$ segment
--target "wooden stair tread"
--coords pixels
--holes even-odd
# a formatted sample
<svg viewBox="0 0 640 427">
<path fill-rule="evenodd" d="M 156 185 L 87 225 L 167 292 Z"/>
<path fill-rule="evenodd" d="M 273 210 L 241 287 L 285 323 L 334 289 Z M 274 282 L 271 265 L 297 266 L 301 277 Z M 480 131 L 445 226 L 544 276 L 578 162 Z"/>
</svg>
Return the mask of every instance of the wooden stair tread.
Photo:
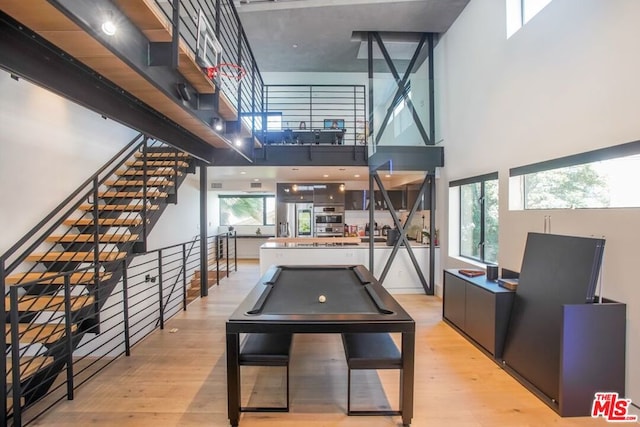
<svg viewBox="0 0 640 427">
<path fill-rule="evenodd" d="M 144 203 L 140 203 L 136 204 L 98 204 L 98 211 L 110 211 L 131 212 L 135 212 L 142 211 L 144 207 Z M 93 211 L 94 206 L 89 204 L 84 204 L 78 207 L 83 211 Z M 160 206 L 156 205 L 147 205 L 147 210 L 158 210 Z"/>
<path fill-rule="evenodd" d="M 45 254 L 32 254 L 26 257 L 26 261 L 41 262 L 65 262 L 69 261 L 80 262 L 92 262 L 94 259 L 94 252 L 50 252 Z M 103 262 L 120 260 L 127 257 L 127 252 L 120 252 L 114 251 L 112 252 L 99 252 L 99 260 Z"/>
<path fill-rule="evenodd" d="M 18 325 L 19 342 L 25 344 L 32 343 L 51 344 L 57 342 L 65 336 L 65 325 L 61 324 L 54 325 L 50 324 L 24 324 L 22 323 Z M 6 344 L 11 344 L 11 325 L 6 325 Z M 71 325 L 71 332 L 74 333 L 77 331 L 77 325 Z"/>
<path fill-rule="evenodd" d="M 114 187 L 118 187 L 122 186 L 127 187 L 141 187 L 145 184 L 143 180 L 137 180 L 118 179 L 114 180 L 109 180 L 105 181 L 105 185 Z M 147 187 L 168 186 L 172 186 L 174 185 L 173 181 L 163 177 L 152 177 L 147 179 Z"/>
<path fill-rule="evenodd" d="M 18 311 L 25 312 L 54 311 L 59 312 L 65 310 L 64 301 L 64 297 L 60 296 L 51 296 L 25 295 L 18 300 Z M 93 304 L 94 300 L 94 296 L 85 295 L 80 296 L 75 296 L 70 298 L 71 307 L 71 311 L 77 311 L 84 307 Z M 5 296 L 5 302 L 7 309 L 10 307 L 10 298 Z"/>
<path fill-rule="evenodd" d="M 37 357 L 20 358 L 20 376 L 22 382 L 39 371 L 47 368 L 54 362 L 54 358 L 50 356 L 35 356 Z M 6 361 L 7 383 L 12 385 L 12 365 L 11 360 L 7 359 Z"/>
<path fill-rule="evenodd" d="M 64 276 L 58 276 L 59 273 L 55 272 L 32 272 L 30 273 L 19 273 L 10 275 L 4 280 L 7 284 L 12 285 L 36 281 L 39 281 L 38 284 L 49 285 L 49 284 L 60 285 L 64 284 Z M 94 272 L 85 272 L 83 273 L 73 273 L 69 276 L 71 285 L 82 284 L 89 282 L 93 283 L 94 277 Z M 111 273 L 100 272 L 98 275 L 99 281 L 104 281 L 108 280 L 112 277 Z M 49 277 L 54 277 L 51 279 L 46 280 Z"/>
<path fill-rule="evenodd" d="M 65 236 L 53 235 L 46 238 L 46 242 L 63 243 L 94 243 L 94 234 L 70 234 Z M 139 234 L 112 234 L 99 234 L 98 239 L 99 243 L 124 243 L 138 240 Z"/>
<path fill-rule="evenodd" d="M 98 224 L 104 226 L 136 226 L 142 224 L 142 219 L 138 217 L 133 218 L 98 218 Z M 68 219 L 63 222 L 66 226 L 87 226 L 94 225 L 95 223 L 93 218 L 81 218 L 77 219 Z"/>
<path fill-rule="evenodd" d="M 137 198 L 142 199 L 144 196 L 144 192 L 141 190 L 137 191 L 109 191 L 99 192 L 98 195 L 101 198 Z M 162 192 L 157 190 L 147 191 L 147 198 L 166 197 L 168 196 L 166 192 Z"/>
<path fill-rule="evenodd" d="M 173 160 L 147 160 L 146 162 L 142 160 L 138 160 L 134 161 L 129 161 L 125 163 L 126 166 L 133 167 L 143 167 L 145 164 L 149 167 L 169 167 L 173 168 L 177 166 L 177 167 L 182 168 L 186 168 L 190 165 L 186 162 L 178 160 L 179 161 Z"/>
<path fill-rule="evenodd" d="M 173 176 L 176 171 L 172 168 L 161 168 L 155 169 L 147 170 L 147 176 Z M 122 171 L 115 172 L 119 176 L 140 176 L 144 175 L 144 170 L 126 170 Z M 182 176 L 183 173 L 180 171 L 178 171 L 178 176 Z"/>
<path fill-rule="evenodd" d="M 188 154 L 184 152 L 172 152 L 166 151 L 168 152 L 147 152 L 146 154 L 147 158 L 175 158 L 177 154 L 177 158 L 189 158 Z M 143 158 L 145 153 L 140 152 L 136 152 L 135 155 L 136 158 Z"/>
</svg>

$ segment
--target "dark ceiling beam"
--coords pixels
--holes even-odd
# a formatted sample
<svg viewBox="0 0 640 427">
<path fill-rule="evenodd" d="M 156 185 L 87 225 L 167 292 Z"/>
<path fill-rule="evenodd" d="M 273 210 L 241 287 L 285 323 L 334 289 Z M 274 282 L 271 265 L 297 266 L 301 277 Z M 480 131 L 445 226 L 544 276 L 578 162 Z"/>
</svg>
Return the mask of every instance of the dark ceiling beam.
<svg viewBox="0 0 640 427">
<path fill-rule="evenodd" d="M 332 146 L 310 145 L 293 146 L 289 145 L 283 146 L 266 146 L 254 150 L 254 159 L 252 163 L 232 150 L 214 149 L 214 166 L 295 166 L 299 167 L 310 166 L 333 166 L 356 167 L 368 166 L 367 151 L 367 146 Z"/>
<path fill-rule="evenodd" d="M 93 71 L 0 11 L 0 67 L 12 73 L 58 94 L 102 115 L 183 150 L 208 163 L 213 159 L 213 147 L 188 131 Z"/>
</svg>

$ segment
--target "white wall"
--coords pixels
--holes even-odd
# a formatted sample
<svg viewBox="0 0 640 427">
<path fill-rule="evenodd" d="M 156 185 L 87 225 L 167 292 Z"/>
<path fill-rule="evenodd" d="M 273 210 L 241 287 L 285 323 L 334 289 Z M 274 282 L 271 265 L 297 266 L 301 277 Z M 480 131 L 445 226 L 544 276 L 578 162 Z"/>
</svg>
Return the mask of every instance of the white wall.
<svg viewBox="0 0 640 427">
<path fill-rule="evenodd" d="M 0 234 L 0 254 L 4 252 L 25 234 L 123 147 L 138 133 L 77 105 L 22 79 L 15 81 L 4 71 L 0 70 L 0 163 L 0 222 L 3 228 Z"/>
<path fill-rule="evenodd" d="M 46 215 L 136 136 L 138 132 L 110 120 L 103 119 L 100 115 L 22 79 L 15 81 L 5 71 L 0 71 L 0 176 L 0 198 L 3 202 L 0 211 L 0 224 L 5 224 L 0 237 L 0 254 L 6 250 L 31 229 Z M 169 205 L 149 237 L 149 250 L 175 244 L 189 240 L 199 233 L 199 174 L 188 174 L 179 190 L 178 205 Z"/>
<path fill-rule="evenodd" d="M 442 137 L 444 141 L 446 165 L 441 172 L 438 206 L 448 206 L 448 181 L 498 171 L 500 187 L 500 243 L 499 265 L 519 271 L 527 232 L 542 231 L 544 215 L 551 215 L 553 233 L 586 236 L 605 236 L 607 240 L 603 274 L 604 296 L 627 304 L 627 397 L 640 403 L 640 288 L 629 267 L 637 262 L 640 237 L 640 216 L 637 209 L 617 209 L 525 212 L 508 210 L 508 168 L 640 139 L 640 122 L 637 117 L 640 94 L 637 72 L 640 67 L 637 45 L 640 35 L 637 19 L 640 15 L 640 2 L 633 0 L 554 0 L 510 39 L 506 40 L 505 1 L 472 0 L 436 47 L 436 72 Z M 449 268 L 463 265 L 456 258 L 444 257 L 444 265 Z M 447 225 L 446 210 L 439 209 L 437 223 Z"/>
<path fill-rule="evenodd" d="M 184 181 L 179 188 L 178 193 L 178 200 L 177 204 L 169 204 L 149 235 L 147 249 L 152 250 L 161 248 L 189 241 L 200 234 L 200 189 L 199 176 L 200 168 L 198 167 L 195 174 L 187 174 Z"/>
</svg>

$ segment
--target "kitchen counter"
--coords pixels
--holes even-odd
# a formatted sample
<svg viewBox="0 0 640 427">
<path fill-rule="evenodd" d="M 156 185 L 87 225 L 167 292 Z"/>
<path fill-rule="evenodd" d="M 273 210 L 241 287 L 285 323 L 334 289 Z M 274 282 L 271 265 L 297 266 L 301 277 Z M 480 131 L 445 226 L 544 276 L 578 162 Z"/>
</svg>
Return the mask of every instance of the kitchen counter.
<svg viewBox="0 0 640 427">
<path fill-rule="evenodd" d="M 369 264 L 369 243 L 337 244 L 318 244 L 301 242 L 283 243 L 268 241 L 260 247 L 260 270 L 263 275 L 271 265 L 328 265 L 361 264 L 368 268 Z M 386 289 L 393 293 L 424 293 L 424 290 L 407 251 L 405 247 L 400 247 L 391 265 L 383 284 Z M 374 275 L 379 278 L 392 251 L 393 246 L 387 246 L 385 242 L 376 242 L 374 246 Z M 430 246 L 410 240 L 410 245 L 423 275 L 428 281 L 429 273 L 429 256 Z M 436 282 L 440 280 L 439 253 L 441 248 L 435 247 Z"/>
<path fill-rule="evenodd" d="M 362 242 L 356 243 L 333 243 L 329 242 L 325 243 L 299 242 L 288 242 L 290 243 L 267 241 L 261 247 L 261 249 L 311 249 L 315 248 L 334 249 L 347 249 L 360 248 L 369 249 L 369 242 L 364 243 Z M 410 241 L 410 246 L 413 248 L 429 248 L 429 245 L 418 243 L 414 241 Z M 388 248 L 392 250 L 393 246 L 387 246 L 385 242 L 374 242 L 374 248 Z"/>
</svg>

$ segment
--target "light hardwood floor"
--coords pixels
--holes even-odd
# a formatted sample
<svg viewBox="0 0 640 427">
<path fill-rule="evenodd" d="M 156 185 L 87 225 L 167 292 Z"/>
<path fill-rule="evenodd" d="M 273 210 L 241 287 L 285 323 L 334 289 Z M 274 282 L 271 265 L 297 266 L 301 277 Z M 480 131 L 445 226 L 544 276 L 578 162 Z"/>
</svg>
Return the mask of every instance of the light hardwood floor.
<svg viewBox="0 0 640 427">
<path fill-rule="evenodd" d="M 122 357 L 76 391 L 75 400 L 60 403 L 33 424 L 40 426 L 116 426 L 120 427 L 215 426 L 227 426 L 224 322 L 259 278 L 258 263 L 241 263 L 237 272 L 210 289 L 209 297 L 192 302 L 186 311 L 167 322 L 165 330 L 154 333 L 134 348 L 130 357 Z M 417 341 L 415 399 L 413 426 L 475 427 L 480 426 L 583 426 L 606 425 L 605 420 L 586 418 L 561 418 L 441 320 L 441 299 L 422 295 L 396 295 L 398 300 L 417 321 Z M 402 425 L 400 417 L 366 417 L 346 415 L 346 365 L 339 335 L 297 335 L 294 340 L 291 370 L 291 413 L 244 413 L 239 424 L 244 427 L 343 427 L 377 427 Z M 384 404 L 387 395 L 390 405 L 397 405 L 398 376 L 396 371 L 373 372 L 356 372 L 354 379 L 354 403 Z M 264 403 L 275 399 L 282 387 L 282 368 L 249 368 L 243 368 L 243 397 Z"/>
</svg>

